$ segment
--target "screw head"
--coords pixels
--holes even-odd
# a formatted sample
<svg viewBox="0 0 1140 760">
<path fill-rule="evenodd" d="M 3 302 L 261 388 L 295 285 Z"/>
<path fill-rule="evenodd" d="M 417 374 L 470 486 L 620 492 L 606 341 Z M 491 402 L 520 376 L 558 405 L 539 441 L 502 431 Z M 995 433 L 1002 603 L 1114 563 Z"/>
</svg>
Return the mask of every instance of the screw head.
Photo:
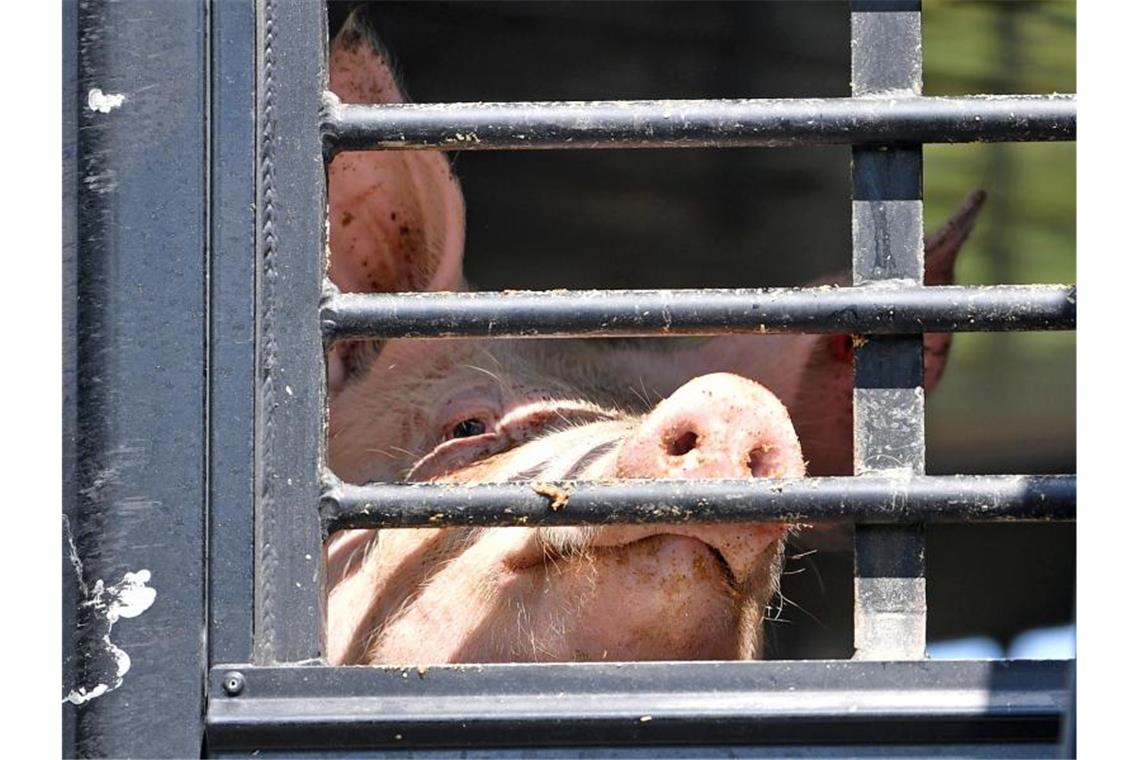
<svg viewBox="0 0 1140 760">
<path fill-rule="evenodd" d="M 237 671 L 229 671 L 223 675 L 222 682 L 223 689 L 228 696 L 237 696 L 243 691 L 245 684 L 245 680 L 243 674 Z"/>
</svg>

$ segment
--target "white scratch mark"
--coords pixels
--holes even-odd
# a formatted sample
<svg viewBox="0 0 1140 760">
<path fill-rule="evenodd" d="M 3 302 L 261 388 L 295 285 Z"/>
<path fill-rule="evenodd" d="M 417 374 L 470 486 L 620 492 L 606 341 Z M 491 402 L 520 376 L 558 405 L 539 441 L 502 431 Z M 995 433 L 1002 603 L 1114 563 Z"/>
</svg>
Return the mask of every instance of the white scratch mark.
<svg viewBox="0 0 1140 760">
<path fill-rule="evenodd" d="M 69 547 L 69 558 L 75 570 L 78 582 L 80 586 L 82 593 L 86 599 L 89 595 L 89 591 L 84 580 L 83 573 L 83 567 L 75 544 L 68 517 L 65 513 L 63 516 L 63 523 Z"/>
<path fill-rule="evenodd" d="M 88 94 L 87 104 L 90 110 L 106 114 L 117 108 L 121 107 L 126 100 L 126 95 L 117 93 L 112 93 L 106 94 L 99 88 L 92 88 Z"/>
<path fill-rule="evenodd" d="M 113 660 L 115 673 L 111 683 L 97 683 L 92 686 L 81 685 L 73 689 L 61 701 L 79 705 L 113 690 L 121 685 L 124 675 L 129 671 L 131 664 L 130 656 L 110 640 L 111 629 L 119 619 L 136 617 L 151 607 L 156 598 L 157 591 L 147 585 L 151 578 L 151 571 L 143 568 L 137 572 L 126 572 L 119 583 L 107 587 L 100 578 L 89 588 L 83 578 L 83 566 L 78 554 L 68 519 L 64 514 L 64 525 L 69 547 L 69 556 L 75 570 L 83 599 L 79 606 L 93 608 L 96 617 L 105 620 L 106 630 L 102 638 L 105 651 Z"/>
</svg>

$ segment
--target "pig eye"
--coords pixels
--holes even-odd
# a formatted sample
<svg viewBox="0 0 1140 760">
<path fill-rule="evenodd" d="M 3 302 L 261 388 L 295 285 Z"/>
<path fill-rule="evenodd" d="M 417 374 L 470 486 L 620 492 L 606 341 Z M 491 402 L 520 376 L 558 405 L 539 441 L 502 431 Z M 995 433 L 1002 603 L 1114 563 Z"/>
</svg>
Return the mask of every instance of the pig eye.
<svg viewBox="0 0 1140 760">
<path fill-rule="evenodd" d="M 458 423 L 448 432 L 448 439 L 455 439 L 471 437 L 482 435 L 486 432 L 486 423 L 482 420 L 478 418 L 469 418 Z"/>
</svg>

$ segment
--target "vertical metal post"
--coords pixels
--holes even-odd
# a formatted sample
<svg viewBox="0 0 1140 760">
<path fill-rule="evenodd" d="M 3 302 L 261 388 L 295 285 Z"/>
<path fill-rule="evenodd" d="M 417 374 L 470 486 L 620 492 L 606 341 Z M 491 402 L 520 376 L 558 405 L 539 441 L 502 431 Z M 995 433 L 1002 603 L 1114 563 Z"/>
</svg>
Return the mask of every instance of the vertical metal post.
<svg viewBox="0 0 1140 760">
<path fill-rule="evenodd" d="M 79 96 L 78 67 L 78 4 L 71 2 L 62 5 L 62 157 L 62 339 L 62 496 L 61 557 L 62 561 L 61 620 L 62 676 L 65 687 L 76 668 L 79 648 L 85 634 L 78 627 L 82 585 L 72 564 L 70 551 L 73 540 L 69 528 L 78 519 L 78 455 L 77 438 L 78 416 L 78 359 L 76 350 L 78 333 L 78 202 L 79 182 L 78 169 L 79 109 L 76 104 Z M 77 714 L 66 701 L 62 706 L 61 732 L 63 756 L 77 756 Z"/>
<path fill-rule="evenodd" d="M 905 281 L 910 285 L 923 283 L 922 146 L 870 147 L 853 148 L 852 185 L 853 284 L 864 287 L 884 287 L 883 298 L 891 294 L 880 281 Z M 890 474 L 905 478 L 925 471 L 923 363 L 923 335 L 869 337 L 856 343 L 854 375 L 854 475 Z M 920 659 L 925 655 L 926 595 L 924 571 L 925 534 L 921 526 L 859 526 L 855 533 L 854 657 L 862 659 Z M 921 95 L 921 0 L 853 0 L 851 8 L 852 96 L 864 98 L 906 98 Z"/>
<path fill-rule="evenodd" d="M 64 2 L 65 185 L 73 212 L 65 212 L 65 390 L 64 594 L 73 604 L 64 633 L 63 755 L 85 757 L 195 757 L 200 754 L 204 727 L 205 617 L 206 312 L 208 108 L 207 56 L 209 9 L 204 2 L 153 3 L 142 0 Z"/>
<path fill-rule="evenodd" d="M 256 297 L 257 399 L 255 432 L 260 457 L 255 467 L 254 662 L 261 664 L 312 660 L 320 656 L 322 623 L 322 551 L 318 513 L 323 444 L 324 390 L 323 350 L 318 317 L 322 280 L 326 199 L 323 160 L 318 125 L 326 74 L 324 2 L 259 1 L 257 11 L 257 192 L 258 196 Z"/>
<path fill-rule="evenodd" d="M 252 484 L 257 461 L 254 427 L 257 352 L 255 338 L 256 221 L 255 148 L 255 0 L 216 2 L 211 6 L 210 262 L 209 285 L 210 328 L 209 353 L 209 562 L 208 637 L 211 663 L 251 661 L 253 640 L 253 560 L 255 499 Z"/>
</svg>

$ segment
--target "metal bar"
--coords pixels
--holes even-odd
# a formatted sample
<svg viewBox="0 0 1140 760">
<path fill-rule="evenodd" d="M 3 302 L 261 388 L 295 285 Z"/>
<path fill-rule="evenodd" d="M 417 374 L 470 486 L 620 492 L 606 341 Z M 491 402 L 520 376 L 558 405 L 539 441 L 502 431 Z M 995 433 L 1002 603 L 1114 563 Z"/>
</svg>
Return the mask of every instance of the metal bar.
<svg viewBox="0 0 1140 760">
<path fill-rule="evenodd" d="M 923 278 L 922 148 L 918 134 L 910 135 L 910 145 L 892 148 L 854 147 L 852 165 L 853 284 L 877 290 L 874 281 L 902 279 L 921 289 Z M 854 472 L 858 477 L 887 471 L 908 476 L 923 475 L 925 464 L 923 372 L 923 336 L 917 331 L 912 335 L 873 336 L 856 346 L 854 360 Z M 854 656 L 858 659 L 920 659 L 925 656 L 926 604 L 924 525 L 904 526 L 860 525 L 855 529 L 855 565 Z M 921 6 L 919 0 L 883 2 L 853 0 L 851 7 L 852 95 L 868 99 L 897 98 L 906 103 L 922 95 Z"/>
<path fill-rule="evenodd" d="M 207 742 L 210 752 L 270 750 L 519 746 L 534 748 L 588 743 L 595 745 L 729 745 L 740 744 L 870 742 L 880 745 L 958 741 L 1056 742 L 1060 731 L 1069 661 L 910 662 L 869 663 L 848 661 L 754 662 L 598 663 L 345 668 L 216 668 L 210 674 Z"/>
<path fill-rule="evenodd" d="M 789 758 L 836 758 L 865 759 L 940 757 L 1003 760 L 1038 760 L 1055 756 L 1055 742 L 993 740 L 986 742 L 945 742 L 926 744 L 919 741 L 888 744 L 860 743 L 833 743 L 822 745 L 805 745 L 801 743 L 776 743 L 764 744 L 744 742 L 731 745 L 711 742 L 699 746 L 683 745 L 594 744 L 587 733 L 572 742 L 536 748 L 494 745 L 483 746 L 476 750 L 462 748 L 409 750 L 394 746 L 354 747 L 349 751 L 328 750 L 324 752 L 311 750 L 283 751 L 273 757 L 324 758 L 341 758 L 347 755 L 364 760 L 372 758 L 455 760 L 563 760 L 567 758 L 606 758 L 610 760 L 691 760 L 695 758 L 744 758 L 778 760 Z M 211 758 L 245 760 L 250 754 L 248 750 L 226 748 L 210 753 Z"/>
<path fill-rule="evenodd" d="M 323 131 L 329 153 L 346 150 L 443 148 L 450 151 L 627 148 L 771 147 L 872 144 L 1074 140 L 1076 132 L 1076 100 L 1074 95 L 1035 95 L 905 98 L 896 97 L 781 99 L 402 104 L 365 106 L 341 104 L 327 92 Z"/>
<path fill-rule="evenodd" d="M 72 159 L 65 163 L 75 214 L 65 250 L 69 331 L 65 333 L 72 440 L 65 443 L 71 471 L 64 493 L 64 587 L 75 605 L 64 633 L 64 755 L 83 757 L 188 757 L 200 754 L 205 706 L 205 536 L 206 388 L 205 384 L 207 223 L 208 10 L 203 2 L 90 1 L 64 4 L 67 90 L 63 100 Z"/>
<path fill-rule="evenodd" d="M 1076 476 L 991 475 L 987 476 L 826 477 L 791 480 L 670 481 L 633 480 L 616 483 L 579 482 L 478 484 L 330 484 L 323 495 L 320 510 L 325 534 L 348 528 L 435 527 L 447 525 L 555 525 L 632 523 L 749 522 L 816 523 L 854 521 L 859 523 L 1029 521 L 1073 521 L 1076 516 Z"/>
<path fill-rule="evenodd" d="M 785 289 L 513 292 L 366 294 L 336 294 L 322 304 L 321 322 L 326 340 L 375 337 L 548 336 L 577 336 L 610 337 L 802 332 L 874 334 L 1074 329 L 1076 322 L 1076 287 L 1055 285 L 981 287 L 959 286 L 924 287 L 908 282 L 865 287 L 830 287 Z"/>
<path fill-rule="evenodd" d="M 256 428 L 258 458 L 255 472 L 254 659 L 260 663 L 307 661 L 319 657 L 323 615 L 322 549 L 319 525 L 311 513 L 321 491 L 317 473 L 322 462 L 324 398 L 322 342 L 317 321 L 323 271 L 325 199 L 323 169 L 316 119 L 325 82 L 324 8 L 321 2 L 299 3 L 262 0 L 258 5 L 257 186 L 257 356 L 258 360 Z"/>
<path fill-rule="evenodd" d="M 211 662 L 252 660 L 254 491 L 252 486 L 256 462 L 254 428 L 255 390 L 257 378 L 254 317 L 256 260 L 255 211 L 255 10 L 252 2 L 219 2 L 211 5 L 211 178 L 210 211 L 211 233 L 209 285 L 210 328 L 209 345 L 209 558 L 208 637 Z"/>
<path fill-rule="evenodd" d="M 76 2 L 62 5 L 62 89 L 61 93 L 62 127 L 62 212 L 61 217 L 62 299 L 62 461 L 61 598 L 61 623 L 62 679 L 65 684 L 78 672 L 78 658 L 87 633 L 79 626 L 82 586 L 70 561 L 72 537 L 68 528 L 78 522 L 78 501 L 74 496 L 79 492 L 78 405 L 79 378 L 77 349 L 79 330 L 77 317 L 79 309 L 78 289 L 79 157 L 79 109 L 75 106 L 80 96 L 78 59 L 79 15 Z M 73 757 L 78 756 L 78 717 L 70 702 L 61 703 L 62 756 Z"/>
</svg>

